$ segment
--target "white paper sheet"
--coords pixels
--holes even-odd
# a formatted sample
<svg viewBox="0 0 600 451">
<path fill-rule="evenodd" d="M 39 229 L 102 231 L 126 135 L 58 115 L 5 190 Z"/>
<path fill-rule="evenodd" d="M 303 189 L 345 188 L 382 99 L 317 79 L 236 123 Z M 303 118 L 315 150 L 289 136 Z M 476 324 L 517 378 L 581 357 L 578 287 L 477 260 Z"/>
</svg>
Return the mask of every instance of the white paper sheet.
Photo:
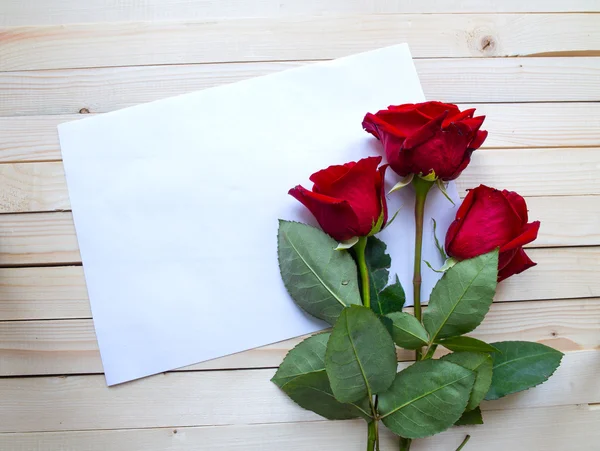
<svg viewBox="0 0 600 451">
<path fill-rule="evenodd" d="M 70 197 L 96 332 L 108 385 L 112 385 L 321 330 L 325 324 L 306 315 L 293 303 L 280 280 L 276 255 L 277 218 L 316 222 L 286 191 L 300 182 L 310 189 L 309 175 L 324 167 L 382 153 L 378 142 L 360 127 L 364 115 L 394 104 L 423 101 L 423 95 L 407 45 L 400 45 L 150 103 L 58 126 Z M 409 187 L 404 193 L 391 195 L 390 213 L 405 202 L 398 218 L 380 237 L 388 242 L 393 258 L 392 272 L 398 273 L 410 300 L 413 246 L 412 194 Z M 434 211 L 442 238 L 454 214 L 454 207 L 434 188 L 428 202 L 427 217 Z M 424 258 L 441 267 L 441 261 L 433 245 L 430 221 L 426 221 Z M 424 266 L 424 293 L 428 293 L 438 276 Z M 391 171 L 387 171 L 390 187 L 397 179 Z"/>
</svg>

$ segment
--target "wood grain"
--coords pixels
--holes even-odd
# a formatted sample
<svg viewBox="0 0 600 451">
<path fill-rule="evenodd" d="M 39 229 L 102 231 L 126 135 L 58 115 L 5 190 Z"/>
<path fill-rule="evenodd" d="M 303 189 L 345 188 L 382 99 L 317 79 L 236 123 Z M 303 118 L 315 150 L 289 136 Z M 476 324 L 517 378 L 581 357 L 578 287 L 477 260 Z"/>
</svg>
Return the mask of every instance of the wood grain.
<svg viewBox="0 0 600 451">
<path fill-rule="evenodd" d="M 461 108 L 476 107 L 478 114 L 486 114 L 485 128 L 490 133 L 482 148 L 504 148 L 581 147 L 600 147 L 600 103 L 588 103 L 584 103 L 472 104 L 462 104 Z M 10 117 L 0 117 L 0 162 L 47 161 L 60 160 L 61 156 L 56 126 L 61 123 L 90 117 L 85 114 L 65 115 Z"/>
<path fill-rule="evenodd" d="M 330 59 L 404 42 L 409 43 L 414 57 L 472 57 L 541 55 L 551 53 L 600 55 L 600 17 L 596 14 L 574 14 L 399 14 L 288 16 L 275 18 L 221 19 L 154 22 L 133 22 L 0 28 L 0 37 L 5 42 L 0 48 L 0 71 L 4 71 L 169 64 Z"/>
<path fill-rule="evenodd" d="M 91 314 L 82 267 L 78 266 L 56 267 L 0 268 L 0 321 L 25 320 L 91 318 Z M 499 285 L 495 300 L 498 302 L 577 298 L 600 297 L 600 279 L 597 275 L 600 271 L 600 248 L 593 247 L 530 249 L 528 254 L 538 265 L 517 276 L 508 279 Z"/>
<path fill-rule="evenodd" d="M 488 149 L 473 153 L 472 162 L 457 181 L 460 196 L 466 195 L 466 190 L 482 184 L 502 189 L 509 189 L 527 197 L 540 196 L 600 194 L 600 180 L 597 176 L 600 166 L 600 148 L 559 148 L 555 149 L 516 149 L 504 150 Z M 0 194 L 0 213 L 35 212 L 44 212 L 71 209 L 62 162 L 49 162 L 47 163 L 30 163 L 0 164 L 0 185 L 4 186 L 4 190 Z"/>
<path fill-rule="evenodd" d="M 273 368 L 235 371 L 177 372 L 167 373 L 106 389 L 103 375 L 83 376 L 16 378 L 0 378 L 0 432 L 30 432 L 140 428 L 166 426 L 207 426 L 241 424 L 259 424 L 314 421 L 320 419 L 316 414 L 301 409 L 268 380 L 275 374 Z M 566 354 L 560 367 L 548 382 L 526 392 L 515 394 L 493 402 L 483 402 L 483 410 L 517 409 L 595 403 L 600 402 L 600 386 L 597 382 L 597 375 L 600 370 L 600 351 L 577 351 Z M 408 364 L 400 363 L 401 369 Z"/>
<path fill-rule="evenodd" d="M 53 213 L 15 214 L 0 215 L 0 266 L 60 265 L 79 263 L 80 259 L 77 241 L 70 211 Z M 600 230 L 597 225 L 600 221 L 600 196 L 554 196 L 550 197 L 531 197 L 527 199 L 531 219 L 540 220 L 543 225 L 536 241 L 527 247 L 589 246 L 600 245 Z"/>
<path fill-rule="evenodd" d="M 78 113 L 83 108 L 95 113 L 105 112 L 272 73 L 312 63 L 313 62 L 271 62 L 94 68 L 86 69 L 0 72 L 0 91 L 4 91 L 0 105 L 0 116 L 66 114 Z M 500 102 L 579 101 L 600 100 L 600 57 L 541 58 L 464 58 L 418 59 L 415 63 L 426 98 L 455 103 L 476 102 Z"/>
<path fill-rule="evenodd" d="M 87 374 L 103 372 L 92 321 L 86 319 L 78 320 L 22 321 L 0 322 L 0 376 L 56 374 Z M 600 298 L 589 299 L 495 303 L 480 327 L 470 335 L 488 342 L 511 340 L 523 340 L 539 342 L 563 351 L 590 350 L 600 348 Z M 183 370 L 237 369 L 277 367 L 291 348 L 298 344 L 301 339 L 293 339 L 187 367 Z M 414 352 L 399 350 L 399 360 L 414 360 Z"/>
<path fill-rule="evenodd" d="M 64 266 L 61 267 L 5 268 L 0 268 L 0 320 L 18 320 L 64 318 L 91 318 L 91 314 L 82 266 Z"/>
<path fill-rule="evenodd" d="M 121 1 L 117 2 L 108 2 L 101 0 L 89 0 L 82 2 L 75 0 L 3 0 L 0 4 L 0 26 L 38 25 L 99 22 L 179 20 L 218 18 L 259 17 L 283 17 L 293 15 L 423 13 L 451 13 L 478 12 L 482 13 L 525 12 L 583 12 L 600 11 L 598 3 L 594 0 L 529 0 L 525 2 L 518 0 L 462 0 L 458 2 L 442 2 L 435 0 L 369 0 L 329 0 L 325 2 L 321 0 L 218 0 L 147 0 L 137 1 L 133 4 Z"/>
<path fill-rule="evenodd" d="M 57 451 L 74 450 L 99 451 L 129 451 L 133 450 L 156 451 L 197 451 L 199 446 L 210 446 L 210 450 L 237 451 L 256 449 L 264 451 L 303 451 L 314 446 L 315 438 L 323 450 L 363 451 L 366 438 L 366 424 L 361 420 L 346 421 L 315 421 L 292 424 L 238 425 L 211 427 L 172 427 L 143 429 L 33 433 L 0 434 L 0 451 Z M 574 406 L 563 406 L 504 411 L 491 410 L 484 413 L 485 425 L 457 427 L 431 438 L 416 440 L 411 448 L 415 451 L 446 451 L 457 448 L 467 433 L 472 435 L 469 445 L 473 450 L 504 451 L 508 449 L 537 450 L 567 449 L 571 451 L 596 451 L 596 445 L 600 440 L 600 429 L 596 427 L 600 420 L 600 410 L 586 405 Z M 397 439 L 384 427 L 381 432 L 381 449 L 391 450 L 398 448 Z"/>
</svg>

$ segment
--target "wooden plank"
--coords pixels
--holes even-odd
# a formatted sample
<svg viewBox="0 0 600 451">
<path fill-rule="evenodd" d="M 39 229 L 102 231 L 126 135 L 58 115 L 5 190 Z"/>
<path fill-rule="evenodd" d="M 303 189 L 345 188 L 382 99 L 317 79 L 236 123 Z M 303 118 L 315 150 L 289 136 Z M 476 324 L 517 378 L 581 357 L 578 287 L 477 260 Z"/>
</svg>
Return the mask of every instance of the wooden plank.
<svg viewBox="0 0 600 451">
<path fill-rule="evenodd" d="M 589 103 L 499 104 L 462 104 L 461 108 L 476 107 L 478 113 L 488 115 L 484 127 L 491 133 L 482 148 L 588 147 L 600 147 L 600 103 Z M 56 126 L 61 123 L 86 118 L 85 114 L 67 115 L 8 117 L 0 117 L 0 163 L 31 161 L 52 161 L 61 159 L 58 137 Z"/>
<path fill-rule="evenodd" d="M 520 149 L 500 150 L 490 149 L 474 152 L 471 164 L 457 181 L 460 196 L 464 196 L 467 189 L 483 184 L 501 189 L 508 189 L 529 197 L 538 196 L 600 194 L 600 180 L 597 176 L 598 166 L 600 159 L 600 148 L 558 148 L 556 149 Z M 0 185 L 5 187 L 0 196 L 0 213 L 35 212 L 70 210 L 70 204 L 62 162 L 49 162 L 47 163 L 28 163 L 0 164 Z"/>
<path fill-rule="evenodd" d="M 0 268 L 0 320 L 50 319 L 55 318 L 91 318 L 91 314 L 82 266 L 66 266 L 64 267 L 13 268 Z"/>
<path fill-rule="evenodd" d="M 254 370 L 191 372 L 171 372 L 110 388 L 106 387 L 104 377 L 100 375 L 83 376 L 18 378 L 0 378 L 0 432 L 30 432 L 140 428 L 167 426 L 210 426 L 240 424 L 259 424 L 314 421 L 321 417 L 301 409 L 284 395 L 269 380 L 274 373 L 273 369 Z M 560 367 L 548 382 L 529 391 L 509 396 L 500 400 L 483 404 L 483 410 L 517 409 L 593 403 L 600 402 L 600 384 L 596 383 L 600 367 L 600 351 L 577 351 L 566 354 Z"/>
<path fill-rule="evenodd" d="M 88 0 L 84 2 L 73 0 L 36 0 L 32 1 L 12 0 L 3 0 L 0 4 L 0 26 L 42 25 L 99 22 L 181 20 L 252 17 L 282 17 L 295 15 L 344 14 L 440 13 L 569 12 L 581 12 L 600 11 L 600 7 L 595 0 L 536 0 L 524 2 L 517 0 L 462 0 L 458 2 L 442 2 L 435 0 L 408 1 L 404 0 L 329 0 L 325 2 L 318 0 L 304 0 L 300 2 L 292 0 L 256 0 L 252 1 L 238 0 L 150 0 L 136 1 L 134 5 L 126 2 L 108 2 L 101 0 Z"/>
<path fill-rule="evenodd" d="M 93 68 L 87 69 L 26 71 L 0 73 L 0 91 L 4 91 L 0 108 L 0 116 L 28 115 L 73 114 L 84 108 L 93 113 L 105 112 L 272 73 L 300 66 L 312 62 L 259 62 L 247 63 Z M 600 100 L 600 58 L 596 57 L 542 58 L 464 58 L 420 59 L 415 62 L 426 97 L 453 103 L 480 102 L 585 101 Z"/>
<path fill-rule="evenodd" d="M 5 164 L 0 165 L 0 185 L 4 188 L 0 194 L 0 213 L 63 210 L 70 208 L 69 198 L 67 189 L 63 166 L 61 162 L 33 163 Z"/>
<path fill-rule="evenodd" d="M 484 144 L 484 148 L 504 148 L 574 146 L 600 146 L 600 104 L 586 103 L 556 104 L 514 104 L 460 105 L 464 108 L 474 106 L 483 114 L 487 114 L 486 128 L 490 131 L 490 135 Z M 41 161 L 59 160 L 61 157 L 56 126 L 61 123 L 86 118 L 84 114 L 28 117 L 0 117 L 0 162 Z"/>
<path fill-rule="evenodd" d="M 0 242 L 2 246 L 0 250 L 0 265 L 7 266 L 23 266 L 51 264 L 72 264 L 81 262 L 71 212 L 67 213 L 43 213 L 27 215 L 0 215 Z"/>
<path fill-rule="evenodd" d="M 197 451 L 200 443 L 204 449 L 231 451 L 261 450 L 266 451 L 304 451 L 312 447 L 327 450 L 362 451 L 366 442 L 366 424 L 361 420 L 346 421 L 316 421 L 291 424 L 239 425 L 211 427 L 172 427 L 145 429 L 21 433 L 0 434 L 0 451 L 54 451 L 77 450 L 98 451 L 129 451 L 134 450 L 157 451 Z M 472 436 L 468 446 L 475 450 L 496 451 L 522 451 L 566 449 L 570 451 L 595 451 L 600 438 L 600 410 L 586 405 L 572 405 L 504 411 L 488 411 L 484 413 L 486 425 L 453 428 L 431 438 L 415 440 L 411 448 L 415 451 L 446 451 L 457 448 L 467 433 Z M 397 439 L 385 428 L 381 428 L 381 450 L 398 449 Z"/>
<path fill-rule="evenodd" d="M 91 314 L 82 267 L 78 266 L 62 267 L 0 268 L 0 321 L 83 318 L 91 318 Z M 600 271 L 600 248 L 594 247 L 531 249 L 527 253 L 538 265 L 517 276 L 510 278 L 499 285 L 495 300 L 499 302 L 596 297 L 600 297 L 600 279 L 597 275 Z"/>
<path fill-rule="evenodd" d="M 0 322 L 0 376 L 13 376 L 51 374 L 90 374 L 103 372 L 92 321 L 85 319 L 78 320 L 16 321 Z M 564 352 L 578 350 L 592 350 L 600 347 L 600 298 L 581 299 L 498 303 L 494 304 L 482 325 L 470 335 L 489 342 L 512 340 L 534 341 L 546 344 Z M 187 367 L 183 370 L 203 370 L 277 367 L 290 349 L 302 339 L 294 339 Z M 414 360 L 414 352 L 399 351 L 399 360 Z"/>
<path fill-rule="evenodd" d="M 600 15 L 575 14 L 430 14 L 330 15 L 269 18 L 195 20 L 56 25 L 33 27 L 0 27 L 0 35 L 5 43 L 0 49 L 0 71 L 169 64 L 330 59 L 403 42 L 409 43 L 414 57 L 467 57 L 518 56 L 551 54 L 600 55 Z"/>
<path fill-rule="evenodd" d="M 0 249 L 0 266 L 17 266 L 73 264 L 81 262 L 71 212 L 56 212 L 54 213 L 10 214 L 0 215 L 0 241 L 3 245 Z M 531 197 L 527 199 L 531 220 L 540 220 L 542 224 L 538 239 L 527 247 L 589 246 L 600 245 L 600 230 L 597 225 L 600 221 L 600 196 L 553 196 L 549 197 Z"/>
</svg>

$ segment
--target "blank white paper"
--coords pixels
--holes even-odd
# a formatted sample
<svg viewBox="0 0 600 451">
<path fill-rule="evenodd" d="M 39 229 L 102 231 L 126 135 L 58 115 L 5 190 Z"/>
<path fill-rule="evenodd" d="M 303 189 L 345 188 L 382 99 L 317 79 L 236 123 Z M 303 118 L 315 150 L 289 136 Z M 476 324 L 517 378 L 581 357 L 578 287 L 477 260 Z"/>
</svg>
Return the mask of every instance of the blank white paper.
<svg viewBox="0 0 600 451">
<path fill-rule="evenodd" d="M 309 175 L 325 167 L 383 153 L 380 144 L 360 127 L 365 114 L 396 104 L 425 100 L 407 45 L 399 45 L 141 105 L 58 126 L 60 140 L 73 214 L 98 341 L 108 386 L 317 331 L 327 326 L 299 310 L 287 293 L 279 276 L 276 245 L 278 218 L 316 223 L 312 217 L 287 191 L 299 183 L 310 189 Z M 386 241 L 393 258 L 392 273 L 398 273 L 410 300 L 414 233 L 411 187 L 390 196 L 390 216 L 402 205 L 397 220 L 379 236 Z M 441 240 L 456 210 L 435 187 L 428 198 L 423 258 L 438 267 L 443 263 L 434 246 L 429 216 L 436 215 Z M 423 266 L 425 300 L 439 275 Z M 389 170 L 387 179 L 390 187 L 399 179 Z M 455 188 L 448 187 L 456 200 Z"/>
</svg>

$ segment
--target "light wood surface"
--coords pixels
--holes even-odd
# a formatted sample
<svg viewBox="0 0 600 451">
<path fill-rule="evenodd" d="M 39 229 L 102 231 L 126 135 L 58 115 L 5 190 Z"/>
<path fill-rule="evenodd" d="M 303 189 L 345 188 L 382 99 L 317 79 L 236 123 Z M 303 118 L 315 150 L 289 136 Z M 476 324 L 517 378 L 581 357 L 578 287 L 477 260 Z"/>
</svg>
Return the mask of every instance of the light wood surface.
<svg viewBox="0 0 600 451">
<path fill-rule="evenodd" d="M 13 321 L 0 324 L 0 376 L 52 374 L 90 374 L 102 372 L 102 366 L 91 319 L 63 319 L 39 321 Z M 488 342 L 515 340 L 535 341 L 546 344 L 564 352 L 595 349 L 600 338 L 600 299 L 596 298 L 578 299 L 499 303 L 493 305 L 483 324 L 470 335 Z M 187 367 L 183 370 L 203 370 L 277 367 L 290 349 L 302 339 L 293 339 L 279 343 Z M 399 360 L 406 361 L 414 358 L 414 352 L 398 351 Z"/>
<path fill-rule="evenodd" d="M 39 449 L 46 451 L 63 451 L 67 449 L 93 451 L 129 451 L 136 449 L 147 451 L 186 451 L 194 448 L 189 444 L 211 443 L 211 450 L 231 451 L 244 451 L 251 449 L 266 451 L 305 451 L 317 442 L 321 450 L 363 451 L 364 446 L 361 440 L 367 431 L 364 422 L 357 420 L 345 422 L 311 421 L 307 422 L 252 425 L 238 425 L 207 427 L 175 427 L 89 431 L 77 431 L 0 434 L 0 440 L 9 449 L 16 451 Z M 502 451 L 515 448 L 515 443 L 524 450 L 550 450 L 589 451 L 600 439 L 600 429 L 596 427 L 600 419 L 600 409 L 591 408 L 586 405 L 572 405 L 512 410 L 496 410 L 484 412 L 485 426 L 454 428 L 430 439 L 415 441 L 411 450 L 418 451 L 446 450 L 457 448 L 467 433 L 471 434 L 470 447 L 475 450 Z M 394 450 L 397 444 L 389 431 L 382 429 L 381 450 Z"/>
<path fill-rule="evenodd" d="M 527 198 L 530 218 L 542 220 L 539 239 L 526 251 L 539 265 L 502 283 L 488 318 L 472 335 L 488 340 L 524 339 L 544 343 L 566 352 L 562 366 L 546 385 L 484 405 L 485 426 L 452 429 L 435 438 L 414 441 L 413 451 L 445 451 L 456 448 L 467 432 L 473 436 L 466 449 L 531 451 L 554 450 L 596 451 L 600 440 L 600 381 L 600 181 L 600 3 L 596 0 L 419 0 L 125 0 L 111 3 L 103 0 L 1 0 L 0 11 L 0 451 L 136 451 L 247 450 L 364 449 L 365 429 L 361 422 L 327 422 L 293 404 L 268 380 L 287 351 L 301 339 L 289 340 L 108 389 L 103 377 L 65 181 L 56 129 L 57 124 L 142 103 L 401 42 L 409 42 L 427 98 L 458 103 L 485 115 L 489 138 L 457 183 L 460 193 L 480 183 L 518 191 Z M 383 433 L 382 451 L 397 449 L 389 434 Z M 411 355 L 399 353 L 400 361 Z"/>
<path fill-rule="evenodd" d="M 7 72 L 0 72 L 0 89 L 6 90 L 0 109 L 0 116 L 66 114 L 77 113 L 84 108 L 93 113 L 105 112 L 163 98 L 268 74 L 312 63 L 313 62 L 268 62 L 122 67 Z M 600 76 L 600 63 L 596 57 L 551 58 L 538 57 L 513 59 L 485 58 L 457 58 L 417 59 L 415 63 L 426 97 L 454 103 L 477 102 L 531 102 L 600 100 L 600 88 L 597 81 Z"/>
</svg>

